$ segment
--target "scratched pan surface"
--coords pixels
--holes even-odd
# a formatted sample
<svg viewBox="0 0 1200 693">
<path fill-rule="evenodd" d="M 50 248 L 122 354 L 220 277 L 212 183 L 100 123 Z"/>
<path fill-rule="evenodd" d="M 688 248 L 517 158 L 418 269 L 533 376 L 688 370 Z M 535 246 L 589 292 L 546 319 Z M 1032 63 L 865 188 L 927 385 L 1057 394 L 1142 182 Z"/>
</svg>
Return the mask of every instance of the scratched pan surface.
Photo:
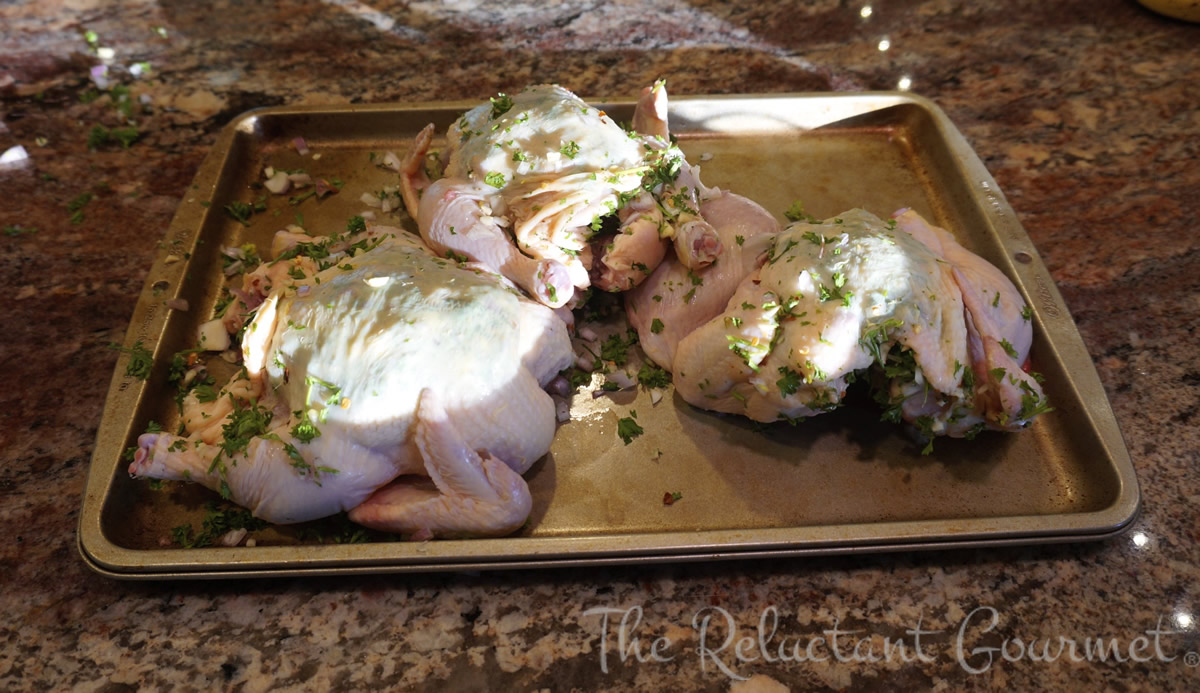
<svg viewBox="0 0 1200 693">
<path fill-rule="evenodd" d="M 266 250 L 272 233 L 302 214 L 307 228 L 318 233 L 339 232 L 348 217 L 363 211 L 360 194 L 396 184 L 396 176 L 371 164 L 370 152 L 402 151 L 421 126 L 434 121 L 441 131 L 471 103 L 265 109 L 245 114 L 225 129 L 180 206 L 136 308 L 125 344 L 141 341 L 155 353 L 153 375 L 145 382 L 125 376 L 125 355 L 114 374 L 87 482 L 78 542 L 85 561 L 102 574 L 131 579 L 495 569 L 656 561 L 681 561 L 1074 541 L 1111 536 L 1125 529 L 1137 513 L 1140 497 L 1132 465 L 1093 365 L 1050 277 L 1003 195 L 966 142 L 935 105 L 908 94 L 675 98 L 670 122 L 691 162 L 703 161 L 704 181 L 754 198 L 777 216 L 798 198 L 814 216 L 826 217 L 859 205 L 883 217 L 907 205 L 945 227 L 1012 278 L 1034 309 L 1033 367 L 1046 376 L 1046 390 L 1056 409 L 1020 434 L 987 433 L 973 441 L 940 440 L 926 457 L 900 427 L 878 422 L 878 410 L 862 402 L 796 426 L 755 427 L 750 421 L 695 409 L 670 393 L 655 406 L 646 395 L 594 399 L 587 390 L 576 396 L 570 421 L 561 425 L 551 452 L 526 475 L 535 499 L 530 521 L 520 533 L 503 539 L 315 545 L 293 527 L 256 532 L 256 547 L 185 549 L 164 546 L 173 526 L 189 521 L 198 528 L 211 492 L 177 483 L 158 491 L 128 477 L 120 454 L 153 419 L 172 430 L 177 420 L 172 390 L 164 383 L 171 354 L 191 346 L 196 326 L 209 316 L 223 282 L 219 246 L 254 242 Z M 251 188 L 266 164 L 344 180 L 340 194 L 293 204 L 277 196 L 245 228 L 221 211 L 231 201 L 253 202 L 262 192 Z M 616 434 L 617 420 L 635 410 L 646 433 L 625 446 Z M 628 120 L 632 106 L 626 100 L 605 105 L 618 120 Z M 290 143 L 300 135 L 320 158 L 300 157 Z M 167 310 L 165 299 L 187 298 L 189 312 Z M 670 507 L 662 502 L 667 492 L 683 495 Z M 401 212 L 393 222 L 413 227 Z"/>
</svg>

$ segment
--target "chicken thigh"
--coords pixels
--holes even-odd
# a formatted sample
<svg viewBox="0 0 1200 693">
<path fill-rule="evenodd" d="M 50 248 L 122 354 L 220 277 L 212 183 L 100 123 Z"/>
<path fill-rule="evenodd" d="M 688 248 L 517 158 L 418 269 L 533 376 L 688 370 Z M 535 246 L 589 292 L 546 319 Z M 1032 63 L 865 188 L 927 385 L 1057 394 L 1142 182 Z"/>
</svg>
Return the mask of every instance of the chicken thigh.
<svg viewBox="0 0 1200 693">
<path fill-rule="evenodd" d="M 185 436 L 144 434 L 130 471 L 134 476 L 193 480 L 218 491 L 270 522 L 291 524 L 351 509 L 351 519 L 375 528 L 425 536 L 506 534 L 520 527 L 529 511 L 530 499 L 521 474 L 548 451 L 555 429 L 554 406 L 542 387 L 574 359 L 564 323 L 546 307 L 523 298 L 503 279 L 436 257 L 405 232 L 377 239 L 374 248 L 351 257 L 345 254 L 311 277 L 272 287 L 242 338 L 245 370 L 224 387 L 214 402 L 185 401 Z"/>
<path fill-rule="evenodd" d="M 779 231 L 779 224 L 772 215 L 756 203 L 744 197 L 717 189 L 709 189 L 699 207 L 700 216 L 713 227 L 724 250 L 718 262 L 702 269 L 693 270 L 678 259 L 674 252 L 639 286 L 626 294 L 625 304 L 630 325 L 637 330 L 640 344 L 648 356 L 662 367 L 672 371 L 676 348 L 680 340 L 721 312 L 742 280 L 760 265 Z"/>
</svg>

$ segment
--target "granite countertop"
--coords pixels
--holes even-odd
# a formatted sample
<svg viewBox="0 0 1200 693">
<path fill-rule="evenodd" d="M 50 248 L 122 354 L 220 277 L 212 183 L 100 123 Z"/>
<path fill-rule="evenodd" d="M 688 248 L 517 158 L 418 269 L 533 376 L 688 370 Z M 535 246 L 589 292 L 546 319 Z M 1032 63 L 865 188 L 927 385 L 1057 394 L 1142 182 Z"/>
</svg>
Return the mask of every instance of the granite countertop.
<svg viewBox="0 0 1200 693">
<path fill-rule="evenodd" d="M 0 515 L 10 530 L 0 544 L 0 688 L 7 690 L 279 690 L 367 688 L 401 690 L 728 690 L 1195 689 L 1198 684 L 1200 441 L 1200 249 L 1194 228 L 1200 216 L 1200 27 L 1160 17 L 1129 0 L 861 2 L 819 0 L 788 8 L 757 2 L 522 3 L 295 1 L 275 3 L 77 0 L 68 4 L 19 1 L 0 5 L 0 150 L 11 160 L 0 166 L 0 287 L 7 298 L 0 361 L 17 372 L 0 397 Z M 81 494 L 109 380 L 138 294 L 173 213 L 220 128 L 241 112 L 257 106 L 473 99 L 533 82 L 558 81 L 585 95 L 627 94 L 665 74 L 675 94 L 882 90 L 906 86 L 944 108 L 993 173 L 1046 262 L 1083 334 L 1133 458 L 1143 493 L 1143 511 L 1128 534 L 1100 543 L 934 553 L 475 574 L 306 578 L 227 582 L 125 583 L 92 574 L 75 550 Z M 757 649 L 704 656 L 694 618 L 731 619 L 748 638 L 774 612 L 780 619 L 770 659 Z M 138 137 L 126 150 L 117 142 L 87 144 L 93 124 L 121 129 L 123 117 L 91 78 L 107 62 L 109 82 L 129 87 Z M 1087 637 L 1115 641 L 1122 660 L 1072 662 L 1059 637 L 1085 646 Z M 839 661 L 832 652 L 835 635 L 843 658 L 902 639 L 910 649 L 885 661 Z M 965 642 L 966 658 L 955 657 L 959 627 L 978 633 L 996 618 L 995 639 Z M 1004 636 L 1009 657 L 970 650 Z M 792 657 L 820 637 L 809 662 Z M 66 206 L 89 191 L 93 199 L 77 211 Z M 590 609 L 612 609 L 605 637 L 603 617 Z"/>
</svg>

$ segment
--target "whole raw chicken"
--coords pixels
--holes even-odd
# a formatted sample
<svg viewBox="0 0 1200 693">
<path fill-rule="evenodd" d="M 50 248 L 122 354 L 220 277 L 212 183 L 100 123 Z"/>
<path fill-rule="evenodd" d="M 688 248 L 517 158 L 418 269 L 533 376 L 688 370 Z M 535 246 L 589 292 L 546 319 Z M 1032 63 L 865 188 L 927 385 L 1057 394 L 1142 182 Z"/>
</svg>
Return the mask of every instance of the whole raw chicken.
<svg viewBox="0 0 1200 693">
<path fill-rule="evenodd" d="M 694 190 L 673 185 L 684 163 L 682 155 L 665 137 L 665 89 L 660 83 L 644 91 L 633 121 L 654 132 L 626 132 L 607 115 L 558 85 L 535 85 L 511 97 L 502 94 L 462 115 L 446 132 L 447 149 L 440 154 L 445 177 L 432 181 L 425 167 L 435 128 L 430 124 L 417 136 L 403 163 L 401 186 L 405 203 L 427 245 L 440 254 L 452 253 L 487 265 L 519 285 L 535 299 L 553 308 L 569 304 L 576 290 L 593 285 L 610 292 L 634 287 L 661 263 L 668 240 L 682 249 L 685 261 L 696 268 L 711 263 L 719 252 L 715 231 L 696 216 Z M 610 235 L 600 236 L 604 218 L 618 214 L 620 228 Z"/>
<path fill-rule="evenodd" d="M 272 523 L 295 523 L 347 510 L 352 520 L 371 527 L 418 536 L 502 535 L 521 527 L 530 512 L 531 498 L 521 474 L 548 451 L 556 425 L 553 403 L 542 387 L 574 359 L 564 325 L 547 307 L 525 299 L 516 288 L 491 273 L 433 256 L 421 242 L 402 230 L 373 228 L 367 252 L 336 252 L 323 258 L 320 271 L 273 285 L 243 337 L 244 372 L 233 378 L 212 402 L 200 402 L 194 392 L 184 403 L 185 436 L 145 434 L 130 469 L 133 476 L 191 480 L 212 488 Z M 284 261 L 299 269 L 312 261 L 300 255 Z M 331 240 L 319 248 L 346 247 Z"/>
<path fill-rule="evenodd" d="M 1016 430 L 1047 408 L 1040 384 L 1023 369 L 1032 340 L 1028 309 L 1016 288 L 1000 271 L 958 244 L 948 232 L 932 226 L 914 212 L 903 210 L 888 223 L 863 210 L 852 210 L 821 223 L 797 222 L 776 235 L 763 265 L 746 276 L 727 303 L 724 312 L 681 339 L 673 359 L 674 383 L 682 398 L 697 406 L 768 421 L 814 416 L 840 405 L 850 379 L 872 366 L 878 400 L 888 408 L 887 418 L 912 422 L 926 435 L 972 436 L 984 428 Z"/>
</svg>

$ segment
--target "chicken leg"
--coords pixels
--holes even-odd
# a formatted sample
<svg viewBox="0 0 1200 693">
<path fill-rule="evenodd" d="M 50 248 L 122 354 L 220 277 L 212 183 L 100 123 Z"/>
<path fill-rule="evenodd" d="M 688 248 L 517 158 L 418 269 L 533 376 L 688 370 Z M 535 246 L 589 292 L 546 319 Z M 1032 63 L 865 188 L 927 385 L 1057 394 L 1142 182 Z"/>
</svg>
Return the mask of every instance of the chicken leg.
<svg viewBox="0 0 1200 693">
<path fill-rule="evenodd" d="M 414 438 L 433 488 L 419 481 L 398 480 L 378 491 L 348 514 L 351 520 L 371 528 L 400 533 L 419 539 L 456 535 L 499 536 L 513 532 L 524 523 L 532 508 L 532 500 L 526 481 L 504 462 L 484 451 L 478 452 L 472 449 L 449 420 L 445 411 L 429 388 L 421 392 Z"/>
</svg>

